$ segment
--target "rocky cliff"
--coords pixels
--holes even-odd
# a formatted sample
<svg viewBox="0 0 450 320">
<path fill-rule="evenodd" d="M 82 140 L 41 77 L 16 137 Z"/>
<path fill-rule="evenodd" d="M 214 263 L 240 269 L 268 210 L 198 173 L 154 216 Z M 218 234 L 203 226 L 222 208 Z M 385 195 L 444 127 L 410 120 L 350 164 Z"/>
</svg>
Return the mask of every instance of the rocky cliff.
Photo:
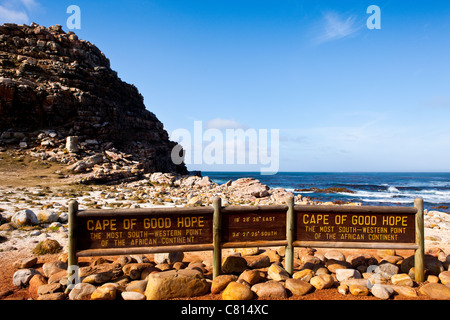
<svg viewBox="0 0 450 320">
<path fill-rule="evenodd" d="M 152 112 L 146 110 L 142 97 L 135 86 L 123 82 L 110 67 L 110 62 L 96 46 L 87 41 L 79 39 L 73 32 L 64 32 L 60 26 L 44 27 L 33 23 L 30 27 L 26 25 L 4 24 L 0 26 L 0 143 L 4 146 L 17 146 L 22 142 L 21 147 L 30 148 L 43 142 L 35 138 L 44 132 L 56 132 L 56 138 L 64 139 L 68 136 L 76 136 L 82 146 L 94 146 L 96 151 L 100 153 L 113 149 L 132 155 L 132 159 L 139 162 L 144 172 L 153 172 L 157 171 L 183 173 L 187 172 L 185 165 L 176 165 L 171 161 L 170 154 L 175 143 L 169 140 L 163 125 Z M 49 148 L 56 146 L 49 144 Z"/>
</svg>

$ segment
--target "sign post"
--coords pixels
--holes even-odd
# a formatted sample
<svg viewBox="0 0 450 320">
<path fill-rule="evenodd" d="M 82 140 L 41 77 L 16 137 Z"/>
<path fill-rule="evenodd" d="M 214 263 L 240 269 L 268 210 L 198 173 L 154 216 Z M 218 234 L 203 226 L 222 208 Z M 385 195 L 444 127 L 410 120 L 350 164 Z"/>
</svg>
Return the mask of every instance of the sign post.
<svg viewBox="0 0 450 320">
<path fill-rule="evenodd" d="M 415 218 L 416 227 L 415 230 L 415 236 L 417 248 L 415 251 L 415 280 L 418 282 L 425 282 L 424 257 L 424 247 L 425 249 L 424 240 L 424 207 L 422 198 L 416 198 L 414 202 L 414 206 L 417 210 Z"/>
</svg>

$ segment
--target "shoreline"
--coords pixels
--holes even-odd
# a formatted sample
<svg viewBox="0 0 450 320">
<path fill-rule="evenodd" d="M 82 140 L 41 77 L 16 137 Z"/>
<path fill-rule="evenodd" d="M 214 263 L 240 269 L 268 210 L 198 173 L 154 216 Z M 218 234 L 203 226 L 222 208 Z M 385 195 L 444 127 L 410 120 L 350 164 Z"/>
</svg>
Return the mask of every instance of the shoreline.
<svg viewBox="0 0 450 320">
<path fill-rule="evenodd" d="M 68 202 L 74 198 L 78 201 L 80 210 L 92 209 L 139 208 L 182 206 L 207 206 L 212 205 L 211 199 L 215 196 L 222 197 L 222 206 L 235 205 L 270 205 L 285 204 L 285 198 L 293 195 L 293 193 L 281 188 L 272 189 L 268 186 L 253 178 L 241 178 L 234 181 L 230 180 L 222 185 L 212 182 L 208 176 L 181 176 L 165 173 L 144 174 L 145 179 L 137 181 L 108 186 L 104 185 L 69 185 L 64 189 L 46 186 L 24 187 L 0 186 L 0 213 L 1 217 L 0 234 L 3 240 L 0 244 L 0 252 L 7 252 L 16 248 L 28 247 L 32 244 L 49 237 L 54 238 L 64 246 L 67 241 L 67 218 Z M 438 247 L 450 252 L 450 214 L 436 210 L 425 210 L 426 247 Z M 18 228 L 11 223 L 11 219 L 16 213 L 29 209 L 38 217 L 39 222 L 26 228 Z M 308 197 L 294 195 L 294 204 L 299 205 L 338 205 L 361 206 L 361 202 L 339 203 L 314 201 Z"/>
</svg>

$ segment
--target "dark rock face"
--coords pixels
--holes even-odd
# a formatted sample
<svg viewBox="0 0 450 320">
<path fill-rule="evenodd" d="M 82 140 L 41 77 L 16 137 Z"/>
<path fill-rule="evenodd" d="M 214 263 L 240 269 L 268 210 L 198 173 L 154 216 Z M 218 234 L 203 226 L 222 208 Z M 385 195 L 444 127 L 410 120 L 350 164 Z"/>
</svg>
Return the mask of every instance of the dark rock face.
<svg viewBox="0 0 450 320">
<path fill-rule="evenodd" d="M 115 71 L 111 70 L 109 61 L 96 46 L 85 40 L 81 40 L 72 32 L 65 33 L 60 26 L 43 27 L 33 23 L 31 26 L 10 24 L 0 25 L 0 134 L 5 131 L 23 132 L 28 137 L 39 130 L 52 129 L 65 136 L 78 136 L 81 142 L 87 139 L 98 139 L 100 152 L 112 147 L 135 156 L 143 165 L 146 172 L 162 171 L 167 172 L 187 173 L 185 165 L 174 165 L 170 156 L 172 149 L 176 144 L 168 139 L 168 135 L 162 124 L 153 113 L 145 109 L 143 98 L 135 87 L 120 80 Z"/>
</svg>

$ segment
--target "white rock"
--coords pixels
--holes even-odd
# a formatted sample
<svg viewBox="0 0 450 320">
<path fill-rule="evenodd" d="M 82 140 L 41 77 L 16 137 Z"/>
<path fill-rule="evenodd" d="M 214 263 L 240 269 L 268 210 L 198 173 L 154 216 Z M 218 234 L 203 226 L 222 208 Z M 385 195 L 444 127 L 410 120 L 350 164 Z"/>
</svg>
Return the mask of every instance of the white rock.
<svg viewBox="0 0 450 320">
<path fill-rule="evenodd" d="M 11 219 L 11 223 L 16 227 L 21 227 L 27 225 L 37 225 L 38 223 L 38 219 L 34 212 L 28 209 L 25 209 L 20 211 L 13 215 Z"/>
<path fill-rule="evenodd" d="M 387 299 L 391 296 L 394 291 L 394 290 L 390 285 L 374 284 L 370 290 L 372 294 L 376 297 L 380 299 L 386 300 Z"/>
<path fill-rule="evenodd" d="M 36 270 L 32 268 L 29 268 L 25 269 L 20 269 L 14 273 L 13 278 L 13 285 L 17 287 L 24 287 L 28 286 L 30 280 L 35 274 L 39 274 L 40 273 Z"/>
<path fill-rule="evenodd" d="M 126 300 L 146 300 L 146 298 L 144 294 L 137 292 L 127 291 L 125 291 L 121 293 L 123 299 Z"/>
<path fill-rule="evenodd" d="M 359 271 L 358 271 L 354 269 L 337 269 L 336 272 L 336 277 L 339 282 L 344 281 L 350 279 L 361 279 L 362 277 Z"/>
</svg>

